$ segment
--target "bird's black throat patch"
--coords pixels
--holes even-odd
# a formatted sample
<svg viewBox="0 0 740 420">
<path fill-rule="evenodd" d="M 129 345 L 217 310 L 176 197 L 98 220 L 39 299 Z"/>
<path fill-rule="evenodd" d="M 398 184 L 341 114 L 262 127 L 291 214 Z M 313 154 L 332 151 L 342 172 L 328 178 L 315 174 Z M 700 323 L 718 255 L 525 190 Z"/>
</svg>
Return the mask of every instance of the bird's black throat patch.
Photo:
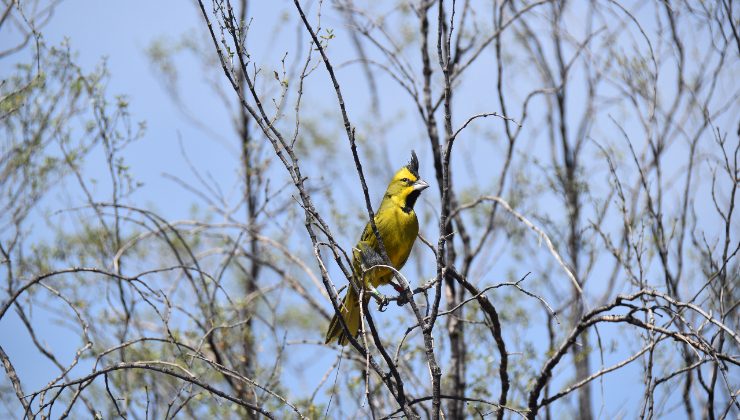
<svg viewBox="0 0 740 420">
<path fill-rule="evenodd" d="M 405 205 L 402 209 L 405 213 L 409 213 L 412 211 L 415 204 L 419 196 L 420 196 L 421 190 L 415 190 L 408 194 L 406 198 Z"/>
</svg>

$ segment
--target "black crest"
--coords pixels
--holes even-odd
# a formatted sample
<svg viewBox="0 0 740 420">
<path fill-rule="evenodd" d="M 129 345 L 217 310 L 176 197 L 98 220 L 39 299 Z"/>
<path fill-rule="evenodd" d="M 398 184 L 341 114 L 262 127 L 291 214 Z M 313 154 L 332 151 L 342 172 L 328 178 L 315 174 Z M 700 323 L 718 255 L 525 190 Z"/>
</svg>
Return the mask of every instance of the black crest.
<svg viewBox="0 0 740 420">
<path fill-rule="evenodd" d="M 419 171 L 419 162 L 416 154 L 414 150 L 412 150 L 411 153 L 411 158 L 409 162 L 406 166 L 406 167 L 414 176 L 418 178 L 419 176 L 418 169 Z"/>
</svg>

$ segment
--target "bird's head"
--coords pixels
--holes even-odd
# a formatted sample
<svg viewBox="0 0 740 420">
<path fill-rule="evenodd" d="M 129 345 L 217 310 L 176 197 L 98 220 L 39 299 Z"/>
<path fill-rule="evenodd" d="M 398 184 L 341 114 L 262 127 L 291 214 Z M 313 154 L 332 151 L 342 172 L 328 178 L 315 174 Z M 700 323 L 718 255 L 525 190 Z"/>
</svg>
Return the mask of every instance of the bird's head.
<svg viewBox="0 0 740 420">
<path fill-rule="evenodd" d="M 414 151 L 412 151 L 409 163 L 396 172 L 387 189 L 385 197 L 400 207 L 407 213 L 412 210 L 421 192 L 429 186 L 426 182 L 421 179 L 418 172 L 419 168 L 419 164 L 418 159 Z"/>
</svg>

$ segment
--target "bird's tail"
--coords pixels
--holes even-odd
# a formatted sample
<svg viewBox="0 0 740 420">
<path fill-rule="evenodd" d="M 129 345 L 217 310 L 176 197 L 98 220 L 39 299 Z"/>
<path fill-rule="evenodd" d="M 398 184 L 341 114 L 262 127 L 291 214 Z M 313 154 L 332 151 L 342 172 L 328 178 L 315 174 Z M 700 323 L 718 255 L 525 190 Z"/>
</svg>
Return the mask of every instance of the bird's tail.
<svg viewBox="0 0 740 420">
<path fill-rule="evenodd" d="M 344 299 L 341 309 L 341 313 L 344 319 L 350 334 L 354 337 L 356 337 L 360 327 L 360 316 L 361 310 L 359 302 L 359 298 L 355 288 L 350 285 L 347 293 Z M 343 346 L 347 344 L 349 340 L 345 334 L 337 314 L 335 314 L 331 322 L 326 335 L 326 345 L 335 339 L 338 339 L 338 343 Z"/>
</svg>

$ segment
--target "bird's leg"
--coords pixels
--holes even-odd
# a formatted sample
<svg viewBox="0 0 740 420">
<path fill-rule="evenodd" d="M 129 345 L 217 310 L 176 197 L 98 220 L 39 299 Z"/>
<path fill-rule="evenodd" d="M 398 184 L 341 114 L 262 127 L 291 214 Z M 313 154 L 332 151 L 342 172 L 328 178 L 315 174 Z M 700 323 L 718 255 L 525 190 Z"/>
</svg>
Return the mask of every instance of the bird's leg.
<svg viewBox="0 0 740 420">
<path fill-rule="evenodd" d="M 392 286 L 398 294 L 398 297 L 396 298 L 395 299 L 398 306 L 402 306 L 409 302 L 404 292 L 405 288 L 399 284 L 393 281 L 390 281 L 390 285 L 392 285 Z"/>
<path fill-rule="evenodd" d="M 389 284 L 394 288 L 397 293 L 401 294 L 405 291 L 404 287 L 397 283 L 391 280 Z"/>
<path fill-rule="evenodd" d="M 389 303 L 389 298 L 381 293 L 371 284 L 367 284 L 367 289 L 370 295 L 375 298 L 378 303 L 380 312 L 384 312 L 387 307 Z"/>
<path fill-rule="evenodd" d="M 376 266 L 384 264 L 383 259 L 376 251 L 365 242 L 360 242 L 356 249 L 359 253 L 360 268 L 364 275 Z M 365 288 L 371 297 L 372 296 L 378 302 L 380 312 L 384 311 L 388 305 L 389 301 L 389 298 L 379 292 L 370 282 L 366 281 L 365 284 Z"/>
</svg>

